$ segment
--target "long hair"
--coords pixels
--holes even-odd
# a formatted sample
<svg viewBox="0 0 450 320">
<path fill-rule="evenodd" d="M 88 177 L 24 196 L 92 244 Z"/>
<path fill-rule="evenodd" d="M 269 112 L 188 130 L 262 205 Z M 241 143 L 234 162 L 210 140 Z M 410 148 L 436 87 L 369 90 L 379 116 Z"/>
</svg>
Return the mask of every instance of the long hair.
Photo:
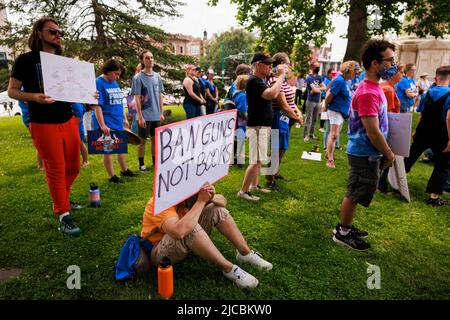
<svg viewBox="0 0 450 320">
<path fill-rule="evenodd" d="M 42 17 L 33 24 L 32 32 L 28 40 L 28 45 L 31 51 L 36 52 L 42 51 L 43 49 L 42 40 L 38 37 L 38 32 L 41 32 L 46 22 L 52 22 L 56 24 L 57 25 L 59 25 L 57 21 L 54 19 L 50 17 Z M 56 48 L 55 54 L 60 55 L 62 54 L 62 49 L 63 48 L 60 47 Z"/>
<path fill-rule="evenodd" d="M 150 50 L 146 49 L 142 51 L 141 51 L 139 55 L 139 58 L 141 62 L 140 61 L 141 66 L 141 70 L 143 70 L 145 68 L 145 64 L 144 66 L 143 60 L 145 53 L 153 53 Z"/>
</svg>

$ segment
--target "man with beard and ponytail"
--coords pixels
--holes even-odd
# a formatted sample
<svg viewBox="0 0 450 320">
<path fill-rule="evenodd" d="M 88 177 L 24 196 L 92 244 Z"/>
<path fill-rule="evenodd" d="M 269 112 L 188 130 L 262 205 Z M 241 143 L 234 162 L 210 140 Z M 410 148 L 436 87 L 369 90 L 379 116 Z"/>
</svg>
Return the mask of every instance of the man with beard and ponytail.
<svg viewBox="0 0 450 320">
<path fill-rule="evenodd" d="M 227 201 L 225 197 L 216 193 L 215 189 L 210 183 L 205 183 L 196 194 L 175 206 L 167 209 L 157 215 L 153 215 L 153 197 L 148 202 L 144 212 L 141 236 L 148 239 L 153 245 L 150 258 L 151 265 L 157 266 L 164 257 L 168 257 L 173 265 L 184 260 L 191 251 L 198 256 L 213 263 L 222 270 L 223 275 L 241 288 L 254 289 L 259 283 L 256 278 L 225 258 L 212 241 L 210 237 L 213 226 L 232 243 L 236 250 L 236 260 L 241 263 L 247 263 L 269 272 L 273 268 L 272 264 L 261 258 L 260 254 L 250 249 L 246 241 L 226 207 Z"/>
<path fill-rule="evenodd" d="M 358 87 L 352 99 L 349 119 L 347 153 L 349 168 L 349 172 L 347 192 L 340 209 L 340 220 L 334 230 L 333 241 L 359 251 L 370 249 L 370 245 L 361 239 L 367 237 L 368 233 L 355 227 L 353 221 L 358 203 L 368 208 L 378 185 L 380 170 L 392 166 L 395 157 L 386 140 L 388 133 L 387 102 L 386 97 L 379 83 L 380 78 L 386 80 L 397 74 L 397 68 L 395 62 L 395 45 L 383 40 L 369 40 L 361 50 L 361 60 L 366 71 L 365 77 Z"/>
<path fill-rule="evenodd" d="M 71 186 L 77 177 L 80 169 L 80 138 L 78 130 L 78 121 L 71 110 L 71 103 L 67 102 L 56 101 L 51 97 L 44 94 L 41 68 L 40 51 L 61 56 L 62 52 L 61 39 L 64 34 L 55 20 L 44 16 L 33 24 L 32 33 L 28 41 L 28 45 L 31 51 L 20 55 L 16 60 L 13 66 L 7 94 L 12 98 L 27 102 L 29 107 L 30 132 L 35 146 L 44 163 L 47 183 L 53 203 L 54 214 L 60 218 L 59 231 L 67 235 L 76 236 L 80 234 L 81 230 L 73 221 L 70 210 L 82 208 L 69 200 Z"/>
</svg>

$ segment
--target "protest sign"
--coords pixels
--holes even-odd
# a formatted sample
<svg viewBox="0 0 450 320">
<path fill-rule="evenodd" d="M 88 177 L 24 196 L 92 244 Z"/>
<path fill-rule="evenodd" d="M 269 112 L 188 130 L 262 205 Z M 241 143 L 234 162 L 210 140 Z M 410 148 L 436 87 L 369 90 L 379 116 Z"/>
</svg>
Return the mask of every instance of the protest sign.
<svg viewBox="0 0 450 320">
<path fill-rule="evenodd" d="M 388 180 L 393 189 L 398 190 L 401 195 L 410 203 L 410 196 L 408 184 L 406 170 L 405 172 L 404 158 L 401 156 L 395 156 L 395 160 L 392 167 L 390 169 L 388 175 Z"/>
<path fill-rule="evenodd" d="M 164 210 L 177 204 L 198 192 L 201 187 L 205 182 L 214 183 L 228 174 L 229 166 L 233 158 L 233 148 L 236 120 L 236 109 L 174 123 L 157 128 L 155 132 L 156 143 L 155 152 L 155 159 L 156 165 L 155 169 L 153 190 L 154 208 L 153 214 L 157 215 Z"/>
<path fill-rule="evenodd" d="M 64 101 L 66 102 L 94 104 L 98 103 L 95 98 L 96 90 L 96 80 L 95 76 L 94 65 L 91 63 L 47 53 L 41 51 L 40 53 L 43 85 L 45 94 L 51 97 L 56 101 Z"/>
<path fill-rule="evenodd" d="M 388 119 L 389 131 L 387 141 L 390 147 L 394 154 L 399 156 L 408 157 L 410 148 L 411 141 L 411 137 L 412 115 L 409 113 L 388 113 Z"/>
<path fill-rule="evenodd" d="M 128 137 L 126 131 L 117 131 L 111 130 L 109 136 L 105 136 L 101 130 L 87 130 L 88 136 L 88 154 L 118 154 L 127 153 Z"/>
</svg>

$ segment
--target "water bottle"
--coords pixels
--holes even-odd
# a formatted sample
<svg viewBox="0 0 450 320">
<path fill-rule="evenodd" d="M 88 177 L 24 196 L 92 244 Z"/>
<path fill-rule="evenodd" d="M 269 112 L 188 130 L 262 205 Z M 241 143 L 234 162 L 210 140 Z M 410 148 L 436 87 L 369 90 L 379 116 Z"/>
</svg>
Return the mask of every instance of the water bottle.
<svg viewBox="0 0 450 320">
<path fill-rule="evenodd" d="M 90 191 L 89 195 L 90 205 L 92 207 L 100 207 L 100 192 L 99 188 L 94 182 L 90 183 Z"/>
<path fill-rule="evenodd" d="M 170 299 L 173 295 L 174 290 L 173 281 L 173 268 L 170 259 L 166 257 L 163 257 L 159 264 L 158 269 L 158 292 L 161 299 Z"/>
</svg>

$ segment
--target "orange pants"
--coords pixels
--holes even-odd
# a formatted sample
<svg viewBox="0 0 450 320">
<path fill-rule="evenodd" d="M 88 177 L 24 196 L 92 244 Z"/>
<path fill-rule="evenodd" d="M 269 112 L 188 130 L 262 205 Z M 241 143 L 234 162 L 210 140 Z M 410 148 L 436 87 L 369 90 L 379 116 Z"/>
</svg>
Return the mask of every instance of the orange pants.
<svg viewBox="0 0 450 320">
<path fill-rule="evenodd" d="M 48 186 L 53 203 L 53 212 L 57 215 L 70 211 L 70 206 L 69 199 L 71 186 L 78 175 L 80 167 L 80 138 L 78 128 L 78 122 L 75 116 L 65 123 L 57 124 L 52 124 L 30 123 L 30 130 L 33 142 L 44 164 L 47 181 Z"/>
</svg>

